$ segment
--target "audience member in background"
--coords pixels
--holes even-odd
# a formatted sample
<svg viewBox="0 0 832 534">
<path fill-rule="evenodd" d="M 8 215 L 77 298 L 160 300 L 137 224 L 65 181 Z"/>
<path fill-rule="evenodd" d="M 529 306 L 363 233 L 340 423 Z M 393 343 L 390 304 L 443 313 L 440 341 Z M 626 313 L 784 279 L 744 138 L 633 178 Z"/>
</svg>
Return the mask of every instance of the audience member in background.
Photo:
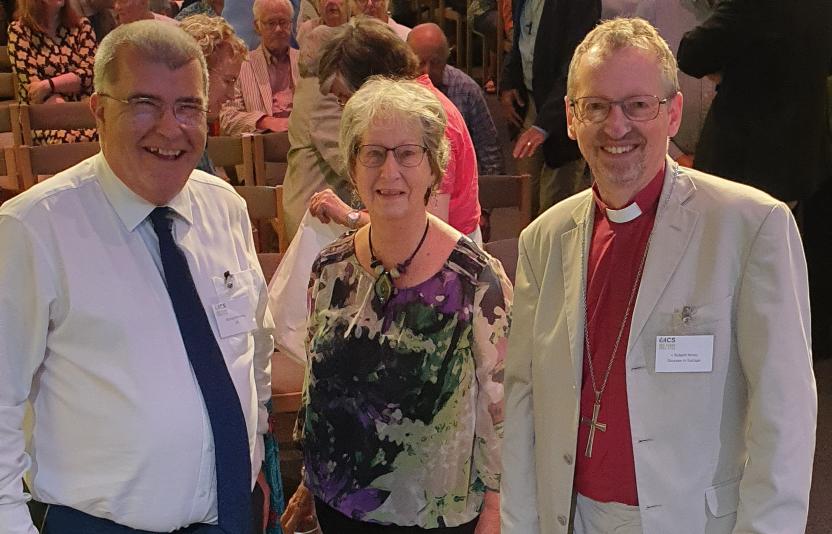
<svg viewBox="0 0 832 534">
<path fill-rule="evenodd" d="M 444 107 L 430 90 L 415 82 L 372 78 L 345 105 L 340 132 L 340 147 L 352 181 L 369 213 L 371 223 L 335 241 L 322 251 L 311 272 L 308 346 L 309 367 L 299 420 L 305 470 L 303 486 L 314 496 L 318 521 L 324 533 L 382 534 L 417 531 L 466 534 L 499 533 L 500 444 L 502 437 L 503 390 L 502 376 L 512 290 L 500 264 L 457 231 L 426 211 L 426 200 L 439 183 L 449 156 Z"/>
<path fill-rule="evenodd" d="M 477 159 L 479 174 L 505 174 L 505 166 L 496 128 L 481 89 L 473 79 L 461 70 L 447 64 L 449 49 L 447 38 L 439 26 L 432 22 L 415 26 L 408 35 L 407 42 L 418 58 L 421 72 L 429 76 L 434 86 L 447 96 L 463 116 L 475 148 Z"/>
<path fill-rule="evenodd" d="M 598 21 L 601 10 L 601 0 L 580 0 L 549 2 L 534 0 L 518 0 L 514 10 L 514 36 L 513 47 L 505 66 L 500 91 L 500 97 L 508 122 L 520 131 L 511 154 L 517 159 L 516 172 L 532 176 L 532 215 L 541 213 L 557 202 L 588 186 L 588 181 L 584 178 L 585 166 L 576 143 L 568 138 L 565 125 L 564 97 L 566 93 L 567 68 L 575 47 Z"/>
<path fill-rule="evenodd" d="M 235 33 L 233 29 L 222 17 L 194 14 L 181 21 L 179 26 L 197 41 L 206 59 L 209 74 L 207 118 L 209 125 L 218 120 L 220 110 L 222 105 L 233 96 L 235 86 L 243 62 L 248 51 L 244 43 Z M 213 174 L 217 173 L 206 150 L 197 166 L 198 169 Z"/>
<path fill-rule="evenodd" d="M 495 73 L 489 69 L 496 64 L 496 55 L 503 52 L 497 49 L 497 20 L 499 15 L 497 0 L 469 0 L 467 6 L 467 23 L 475 30 L 484 36 L 487 57 L 483 57 L 483 77 L 485 90 L 489 93 L 495 93 L 497 89 L 494 80 Z"/>
<path fill-rule="evenodd" d="M 389 0 L 352 0 L 352 14 L 355 15 L 363 14 L 377 19 L 388 25 L 402 40 L 406 40 L 411 28 L 398 23 L 389 15 Z"/>
<path fill-rule="evenodd" d="M 153 20 L 176 25 L 177 21 L 166 15 L 151 10 L 150 5 L 150 0 L 115 0 L 114 8 L 117 20 L 120 24 L 126 24 L 141 20 Z"/>
<path fill-rule="evenodd" d="M 181 21 L 190 16 L 197 14 L 202 14 L 210 16 L 221 16 L 224 8 L 225 0 L 197 0 L 182 8 L 176 16 L 175 19 Z"/>
<path fill-rule="evenodd" d="M 832 161 L 825 136 L 826 80 L 832 54 L 832 4 L 827 0 L 796 0 L 785 3 L 774 0 L 745 1 L 722 0 L 706 22 L 684 35 L 679 47 L 679 68 L 696 77 L 711 76 L 719 80 L 718 91 L 710 110 L 696 150 L 694 164 L 696 168 L 758 187 L 784 201 L 805 200 L 828 175 Z"/>
<path fill-rule="evenodd" d="M 93 27 L 96 37 L 99 42 L 113 29 L 117 26 L 117 22 L 113 13 L 114 0 L 68 0 L 70 6 L 76 13 L 89 19 Z"/>
<path fill-rule="evenodd" d="M 8 52 L 11 64 L 18 80 L 18 100 L 23 103 L 36 104 L 83 100 L 92 93 L 93 77 L 93 65 L 97 47 L 97 42 L 89 20 L 78 15 L 68 4 L 38 0 L 19 0 L 16 19 L 9 26 Z M 59 130 L 35 131 L 33 135 L 36 143 L 41 144 L 94 140 L 96 136 L 95 129 L 82 130 Z"/>
<path fill-rule="evenodd" d="M 293 106 L 293 97 L 297 79 L 297 50 L 290 48 L 289 43 L 291 32 L 293 8 L 290 0 L 254 0 L 253 11 L 255 28 L 261 39 L 260 46 L 250 52 L 242 68 L 235 90 L 234 98 L 225 105 L 220 115 L 222 130 L 229 135 L 237 135 L 248 132 L 259 131 L 281 132 L 287 130 L 289 117 Z"/>
<path fill-rule="evenodd" d="M 207 68 L 203 54 L 193 39 L 176 27 L 149 21 L 119 26 L 102 41 L 95 67 L 95 89 L 90 102 L 100 131 L 101 153 L 5 202 L 0 211 L 0 340 L 0 530 L 5 534 L 33 534 L 20 477 L 33 464 L 32 497 L 50 504 L 43 534 L 82 533 L 171 532 L 186 528 L 187 533 L 248 532 L 252 530 L 252 490 L 263 460 L 263 434 L 269 429 L 265 403 L 270 400 L 270 360 L 274 345 L 265 284 L 254 248 L 246 205 L 226 182 L 194 169 L 206 141 Z M 21 423 L 28 400 L 34 410 L 33 441 L 26 453 Z"/>
<path fill-rule="evenodd" d="M 322 46 L 333 37 L 337 29 L 322 25 L 303 34 L 299 63 L 300 76 L 295 94 L 293 111 L 289 119 L 288 130 L 290 149 L 288 155 L 288 165 L 283 182 L 283 204 L 285 215 L 285 229 L 289 240 L 293 238 L 314 194 L 330 187 L 343 202 L 350 203 L 353 190 L 347 179 L 346 165 L 341 156 L 338 144 L 338 133 L 341 117 L 341 108 L 335 95 L 321 93 L 318 78 L 318 67 Z"/>
<path fill-rule="evenodd" d="M 479 226 L 480 212 L 477 165 L 475 151 L 462 115 L 448 98 L 432 85 L 429 76 L 418 72 L 418 59 L 408 45 L 396 36 L 388 26 L 372 17 L 359 16 L 340 28 L 337 36 L 327 44 L 322 55 L 319 71 L 319 79 L 323 91 L 333 93 L 343 104 L 370 76 L 380 75 L 398 79 L 413 79 L 433 92 L 444 107 L 447 119 L 446 135 L 451 146 L 451 155 L 440 185 L 430 198 L 428 207 L 429 211 L 478 243 L 482 244 L 482 235 Z M 309 209 L 326 223 L 330 218 L 341 224 L 354 227 L 364 225 L 368 220 L 366 213 L 352 210 L 328 190 L 314 195 Z"/>
<path fill-rule="evenodd" d="M 304 35 L 320 25 L 325 25 L 333 28 L 346 23 L 349 18 L 348 5 L 348 0 L 320 0 L 318 8 L 320 14 L 299 24 L 297 34 L 297 40 L 302 51 L 304 44 Z"/>
<path fill-rule="evenodd" d="M 817 398 L 809 345 L 809 308 L 805 261 L 795 220 L 785 204 L 751 187 L 678 166 L 668 155 L 668 139 L 678 131 L 683 105 L 673 53 L 651 25 L 638 18 L 609 20 L 595 28 L 577 48 L 569 68 L 567 129 L 580 146 L 595 179 L 593 187 L 555 205 L 521 233 L 511 334 L 505 372 L 506 410 L 502 489 L 503 534 L 563 533 L 573 524 L 575 534 L 661 534 L 804 533 L 806 525 L 815 441 Z"/>
<path fill-rule="evenodd" d="M 832 52 L 832 3 L 827 0 L 796 0 L 786 3 L 770 0 L 753 1 L 722 0 L 705 22 L 685 35 L 679 47 L 679 68 L 696 77 L 708 76 L 718 81 L 717 93 L 705 122 L 694 158 L 695 168 L 755 186 L 786 202 L 805 201 L 832 175 L 832 165 L 825 113 L 827 102 L 826 86 Z M 832 312 L 828 311 L 832 294 L 812 294 L 814 345 L 823 351 L 832 351 Z M 828 204 L 817 214 L 807 213 L 805 219 L 828 224 Z M 813 290 L 819 277 L 828 278 L 831 273 L 813 270 Z M 807 247 L 807 255 L 813 260 L 826 251 Z M 820 207 L 820 203 L 812 202 L 809 208 Z M 829 242 L 821 245 L 828 252 Z"/>
</svg>

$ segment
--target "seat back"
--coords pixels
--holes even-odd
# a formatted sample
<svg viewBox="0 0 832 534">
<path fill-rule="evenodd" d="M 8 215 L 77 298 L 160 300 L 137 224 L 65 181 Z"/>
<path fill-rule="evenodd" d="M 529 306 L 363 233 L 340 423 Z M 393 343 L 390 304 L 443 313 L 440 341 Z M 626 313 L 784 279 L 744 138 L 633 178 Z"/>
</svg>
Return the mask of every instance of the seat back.
<svg viewBox="0 0 832 534">
<path fill-rule="evenodd" d="M 14 133 L 14 140 L 17 145 L 33 145 L 33 139 L 32 130 L 75 130 L 96 128 L 96 121 L 87 101 L 77 102 L 51 103 L 45 104 L 22 104 L 12 108 L 12 125 Z"/>
<path fill-rule="evenodd" d="M 523 228 L 531 222 L 531 191 L 529 175 L 479 175 L 479 200 L 482 209 L 509 208 L 519 208 Z"/>
<path fill-rule="evenodd" d="M 7 101 L 11 102 L 16 101 L 17 95 L 17 78 L 12 72 L 0 72 L 0 101 Z"/>
<path fill-rule="evenodd" d="M 253 140 L 254 168 L 254 183 L 260 186 L 270 184 L 282 184 L 288 161 L 287 157 L 290 146 L 287 132 L 278 132 L 255 135 Z"/>
<path fill-rule="evenodd" d="M 14 149 L 10 147 L 0 148 L 0 203 L 16 195 L 21 191 L 20 182 L 14 157 Z"/>
<path fill-rule="evenodd" d="M 8 54 L 8 45 L 0 45 L 0 72 L 5 73 L 12 73 L 13 71 L 10 58 Z"/>
<path fill-rule="evenodd" d="M 14 153 L 15 169 L 18 176 L 20 190 L 25 190 L 37 183 L 39 174 L 50 176 L 62 171 L 98 153 L 100 149 L 99 142 L 77 142 L 36 146 L 19 146 L 11 149 Z"/>
<path fill-rule="evenodd" d="M 512 284 L 515 284 L 516 271 L 518 256 L 518 237 L 489 242 L 484 244 L 484 250 L 500 261 L 505 272 Z"/>
<path fill-rule="evenodd" d="M 254 185 L 254 172 L 252 135 L 246 134 L 242 136 L 212 136 L 208 138 L 207 149 L 213 164 L 218 167 L 232 167 L 236 168 L 239 181 L 245 185 Z"/>
<path fill-rule="evenodd" d="M 252 221 L 252 226 L 255 232 L 254 239 L 256 248 L 258 253 L 276 251 L 284 253 L 288 245 L 284 227 L 284 216 L 282 202 L 282 186 L 238 186 L 234 188 L 246 202 L 249 216 Z M 269 236 L 273 234 L 277 238 L 277 246 L 273 245 L 273 240 Z"/>
<path fill-rule="evenodd" d="M 271 279 L 274 275 L 283 257 L 283 253 L 258 253 L 257 255 L 266 283 L 270 283 Z"/>
</svg>

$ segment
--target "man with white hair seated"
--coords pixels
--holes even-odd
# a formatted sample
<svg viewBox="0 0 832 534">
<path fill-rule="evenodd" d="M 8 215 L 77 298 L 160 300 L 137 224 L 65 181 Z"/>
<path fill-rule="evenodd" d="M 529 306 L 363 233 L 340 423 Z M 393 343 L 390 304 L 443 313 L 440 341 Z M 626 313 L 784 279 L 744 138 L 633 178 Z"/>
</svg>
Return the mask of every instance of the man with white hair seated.
<svg viewBox="0 0 832 534">
<path fill-rule="evenodd" d="M 253 10 L 255 29 L 261 39 L 261 45 L 248 54 L 248 59 L 243 65 L 235 90 L 234 98 L 224 107 L 220 115 L 221 127 L 226 134 L 233 135 L 256 131 L 287 131 L 297 79 L 297 50 L 290 48 L 290 40 L 292 27 L 293 7 L 289 0 L 254 0 Z"/>
</svg>

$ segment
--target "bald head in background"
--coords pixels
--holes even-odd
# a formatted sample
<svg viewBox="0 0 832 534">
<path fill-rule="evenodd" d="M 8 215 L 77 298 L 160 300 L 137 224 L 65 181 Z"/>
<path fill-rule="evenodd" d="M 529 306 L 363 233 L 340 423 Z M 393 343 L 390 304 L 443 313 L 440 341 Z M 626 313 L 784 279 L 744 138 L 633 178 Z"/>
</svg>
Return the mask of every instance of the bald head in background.
<svg viewBox="0 0 832 534">
<path fill-rule="evenodd" d="M 450 51 L 447 39 L 440 27 L 434 23 L 424 23 L 413 28 L 407 38 L 407 42 L 419 59 L 419 68 L 422 73 L 428 74 L 433 84 L 438 87 L 442 84 L 443 74 Z"/>
<path fill-rule="evenodd" d="M 461 70 L 447 64 L 450 52 L 448 41 L 442 29 L 434 23 L 419 24 L 411 30 L 406 40 L 409 46 L 419 60 L 419 72 L 428 75 L 433 85 L 449 98 L 461 113 L 471 136 L 476 151 L 479 173 L 484 174 L 501 174 L 505 172 L 505 166 L 501 149 L 498 144 L 498 135 L 482 91 L 478 83 Z"/>
</svg>

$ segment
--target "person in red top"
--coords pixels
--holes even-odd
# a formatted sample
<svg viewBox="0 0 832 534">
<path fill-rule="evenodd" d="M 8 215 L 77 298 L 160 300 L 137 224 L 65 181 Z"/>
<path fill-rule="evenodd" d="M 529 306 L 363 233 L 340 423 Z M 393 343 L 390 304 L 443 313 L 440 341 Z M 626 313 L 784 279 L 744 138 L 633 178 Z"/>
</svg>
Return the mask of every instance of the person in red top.
<svg viewBox="0 0 832 534">
<path fill-rule="evenodd" d="M 339 29 L 338 33 L 323 50 L 319 68 L 319 76 L 322 92 L 332 92 L 343 104 L 372 75 L 382 75 L 397 79 L 412 79 L 426 87 L 440 100 L 448 120 L 446 135 L 451 147 L 451 156 L 437 193 L 428 199 L 428 210 L 481 245 L 482 239 L 478 224 L 481 210 L 479 202 L 477 161 L 472 141 L 462 115 L 450 100 L 433 86 L 428 75 L 418 75 L 418 59 L 409 47 L 382 23 L 368 17 L 356 17 Z M 326 222 L 330 220 L 352 227 L 362 226 L 370 220 L 366 214 L 352 210 L 329 190 L 314 194 L 310 203 L 310 211 Z"/>
<path fill-rule="evenodd" d="M 501 492 L 502 534 L 568 533 L 666 534 L 799 533 L 805 530 L 815 437 L 817 399 L 811 360 L 808 292 L 805 260 L 795 221 L 787 205 L 756 189 L 679 166 L 667 157 L 668 141 L 679 130 L 682 108 L 675 58 L 655 29 L 642 19 L 615 19 L 597 26 L 577 48 L 569 68 L 566 102 L 567 132 L 575 139 L 592 172 L 594 187 L 555 205 L 523 231 L 520 238 L 511 332 L 506 362 L 506 411 Z"/>
</svg>

